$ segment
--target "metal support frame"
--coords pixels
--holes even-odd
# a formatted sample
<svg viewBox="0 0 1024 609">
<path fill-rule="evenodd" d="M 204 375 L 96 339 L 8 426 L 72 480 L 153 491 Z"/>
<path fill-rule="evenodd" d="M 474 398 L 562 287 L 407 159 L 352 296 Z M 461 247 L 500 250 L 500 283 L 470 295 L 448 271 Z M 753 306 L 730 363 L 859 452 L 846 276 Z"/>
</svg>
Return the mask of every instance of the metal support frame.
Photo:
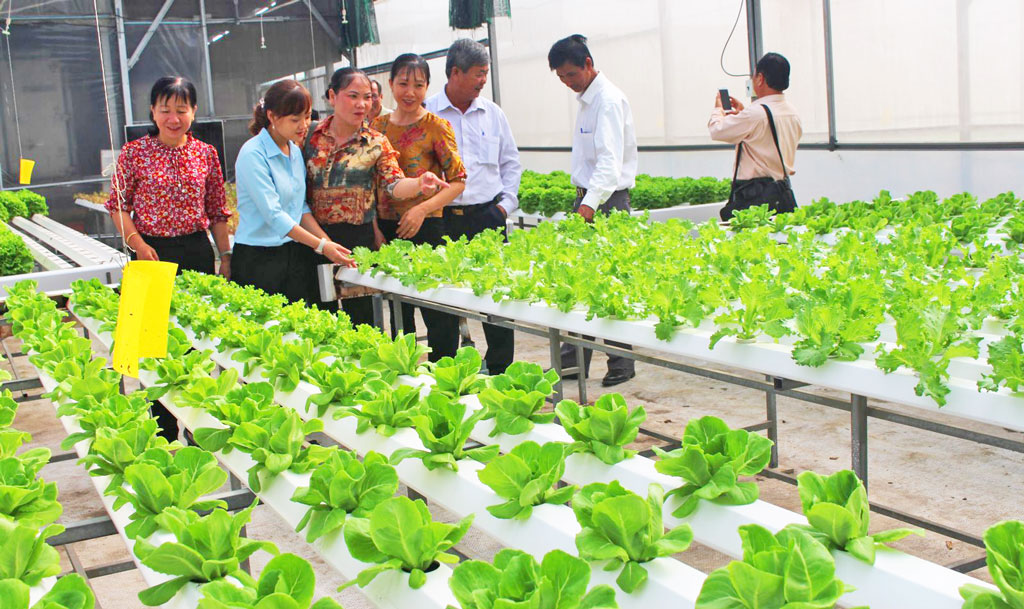
<svg viewBox="0 0 1024 609">
<path fill-rule="evenodd" d="M 127 53 L 127 46 L 125 36 L 125 30 L 123 0 L 114 0 L 116 30 L 118 45 L 120 68 L 120 74 L 125 120 L 126 124 L 134 123 L 134 117 L 129 74 L 130 68 Z"/>
<path fill-rule="evenodd" d="M 832 40 L 831 0 L 823 0 L 823 19 L 826 89 L 826 93 L 828 128 L 828 143 L 830 151 L 835 151 L 837 144 L 835 104 L 833 53 Z"/>
<path fill-rule="evenodd" d="M 490 55 L 490 68 L 489 75 L 491 82 L 492 96 L 494 103 L 500 106 L 501 102 L 499 75 L 498 53 L 497 48 L 496 27 L 494 23 L 494 18 L 487 21 L 487 25 L 488 39 L 487 44 Z"/>
<path fill-rule="evenodd" d="M 747 27 L 748 41 L 749 70 L 751 79 L 755 73 L 757 62 L 763 53 L 763 30 L 762 25 L 760 0 L 746 0 Z"/>
<path fill-rule="evenodd" d="M 778 452 L 778 425 L 777 402 L 777 389 L 778 381 L 784 380 L 769 376 L 765 378 L 772 382 L 772 387 L 765 391 L 767 427 L 767 438 L 772 441 L 769 464 L 769 467 L 778 467 L 779 463 Z"/>
<path fill-rule="evenodd" d="M 148 27 L 139 43 L 128 60 L 127 67 L 130 70 L 137 62 L 174 2 L 174 0 L 166 0 L 155 17 Z M 118 6 L 118 20 L 122 28 L 124 24 L 123 13 Z"/>
<path fill-rule="evenodd" d="M 203 40 L 204 60 L 204 78 L 206 85 L 207 99 L 210 116 L 215 116 L 215 111 L 213 87 L 212 70 L 211 66 L 209 37 L 207 25 L 206 6 L 206 0 L 199 0 L 200 8 L 200 17 Z"/>
<path fill-rule="evenodd" d="M 313 5 L 311 0 L 302 0 L 326 34 L 334 44 L 335 49 L 341 50 L 342 43 L 339 35 L 333 31 L 319 10 Z"/>
<path fill-rule="evenodd" d="M 859 395 L 852 395 L 850 400 L 851 408 L 851 457 L 852 469 L 865 486 L 868 487 L 868 418 L 867 397 Z"/>
<path fill-rule="evenodd" d="M 66 546 L 65 549 L 73 570 L 76 573 L 88 582 L 88 572 L 84 567 L 74 548 L 70 546 Z M 98 600 L 94 600 L 94 609 L 102 609 L 101 605 Z"/>
</svg>

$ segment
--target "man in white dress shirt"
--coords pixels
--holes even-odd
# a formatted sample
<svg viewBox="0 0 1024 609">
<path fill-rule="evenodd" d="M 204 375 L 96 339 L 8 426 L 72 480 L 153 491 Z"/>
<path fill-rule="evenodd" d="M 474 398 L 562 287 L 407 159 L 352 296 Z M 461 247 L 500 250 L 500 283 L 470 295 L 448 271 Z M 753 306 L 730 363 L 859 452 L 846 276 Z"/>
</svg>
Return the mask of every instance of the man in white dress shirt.
<svg viewBox="0 0 1024 609">
<path fill-rule="evenodd" d="M 596 69 L 584 36 L 577 34 L 560 40 L 553 45 L 548 54 L 549 66 L 564 84 L 576 93 L 580 105 L 573 133 L 571 160 L 571 178 L 578 191 L 573 210 L 591 222 L 596 212 L 609 213 L 613 210 L 630 211 L 629 189 L 635 185 L 638 151 L 631 108 L 624 94 Z M 609 354 L 607 372 L 602 381 L 603 386 L 619 385 L 635 376 L 635 362 L 631 359 Z M 567 344 L 562 347 L 561 362 L 563 369 L 577 365 L 575 347 Z M 583 372 L 588 375 L 593 351 L 585 348 Z M 629 349 L 629 345 L 608 341 L 609 345 Z M 563 377 L 569 379 L 576 377 L 571 374 Z"/>
<path fill-rule="evenodd" d="M 522 170 L 517 147 L 506 116 L 498 105 L 480 95 L 488 80 L 490 56 L 485 46 L 473 40 L 459 39 L 449 47 L 446 62 L 447 83 L 443 91 L 427 99 L 425 109 L 449 121 L 454 131 L 459 153 L 467 172 L 465 191 L 443 210 L 445 231 L 454 241 L 465 235 L 469 239 L 488 228 L 506 232 L 506 216 L 518 207 L 518 193 Z M 501 374 L 511 364 L 514 356 L 514 334 L 511 329 L 485 323 L 483 327 L 488 346 L 484 359 L 489 374 Z"/>
</svg>

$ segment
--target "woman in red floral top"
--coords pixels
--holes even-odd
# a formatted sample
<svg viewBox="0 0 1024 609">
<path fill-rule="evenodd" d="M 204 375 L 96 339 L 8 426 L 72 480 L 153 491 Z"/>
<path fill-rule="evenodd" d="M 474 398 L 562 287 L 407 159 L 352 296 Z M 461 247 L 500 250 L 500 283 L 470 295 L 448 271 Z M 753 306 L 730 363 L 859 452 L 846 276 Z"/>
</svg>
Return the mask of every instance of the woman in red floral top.
<svg viewBox="0 0 1024 609">
<path fill-rule="evenodd" d="M 419 55 L 409 53 L 398 56 L 392 64 L 389 82 L 397 107 L 392 113 L 375 118 L 371 126 L 385 135 L 399 153 L 399 164 L 405 175 L 414 176 L 430 171 L 443 176 L 452 186 L 431 195 L 422 195 L 410 200 L 395 200 L 384 189 L 378 192 L 378 224 L 386 240 L 405 239 L 417 244 L 443 245 L 446 232 L 441 210 L 465 190 L 466 171 L 460 158 L 453 129 L 447 120 L 427 111 L 423 105 L 430 79 L 429 63 Z M 431 361 L 455 356 L 459 345 L 458 317 L 428 308 L 419 308 L 426 329 Z M 402 307 L 402 327 L 407 333 L 415 330 L 414 307 L 407 304 Z M 391 310 L 392 336 L 396 330 L 395 311 Z"/>
<path fill-rule="evenodd" d="M 338 70 L 332 75 L 327 97 L 334 110 L 334 114 L 318 124 L 304 147 L 303 154 L 307 164 L 307 199 L 312 213 L 332 241 L 350 250 L 359 246 L 375 248 L 384 241 L 376 222 L 376 191 L 379 187 L 396 199 L 409 199 L 421 194 L 432 194 L 450 186 L 429 170 L 416 178 L 406 178 L 397 163 L 398 154 L 384 136 L 366 126 L 365 119 L 372 103 L 369 79 L 362 71 L 347 66 Z M 342 306 L 354 325 L 373 323 L 372 305 L 368 296 L 344 300 Z"/>
<path fill-rule="evenodd" d="M 158 260 L 176 263 L 179 269 L 214 273 L 216 256 L 207 236 L 207 228 L 212 232 L 221 257 L 221 274 L 230 277 L 230 251 L 227 220 L 231 213 L 227 206 L 222 173 L 215 147 L 194 138 L 189 132 L 197 106 L 196 89 L 192 83 L 181 77 L 163 77 L 156 82 L 151 91 L 151 118 L 154 124 L 149 135 L 123 145 L 112 181 L 111 193 L 106 205 L 116 227 L 138 260 Z"/>
</svg>

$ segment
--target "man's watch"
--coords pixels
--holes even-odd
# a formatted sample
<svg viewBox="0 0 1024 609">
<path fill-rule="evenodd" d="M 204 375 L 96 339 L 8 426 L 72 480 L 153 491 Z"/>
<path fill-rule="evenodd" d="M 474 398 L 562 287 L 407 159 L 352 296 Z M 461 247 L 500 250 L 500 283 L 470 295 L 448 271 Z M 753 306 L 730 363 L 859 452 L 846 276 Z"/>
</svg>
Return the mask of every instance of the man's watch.
<svg viewBox="0 0 1024 609">
<path fill-rule="evenodd" d="M 324 248 L 328 242 L 328 238 L 321 238 L 319 243 L 315 249 L 316 254 L 323 254 Z"/>
</svg>

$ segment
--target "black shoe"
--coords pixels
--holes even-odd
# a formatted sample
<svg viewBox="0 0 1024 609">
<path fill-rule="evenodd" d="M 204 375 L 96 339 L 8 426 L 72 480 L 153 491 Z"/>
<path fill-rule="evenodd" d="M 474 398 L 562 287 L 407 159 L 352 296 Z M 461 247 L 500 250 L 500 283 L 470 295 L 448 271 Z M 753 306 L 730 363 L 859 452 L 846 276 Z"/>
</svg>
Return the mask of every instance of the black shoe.
<svg viewBox="0 0 1024 609">
<path fill-rule="evenodd" d="M 627 381 L 636 376 L 635 371 L 615 370 L 607 373 L 602 380 L 602 387 L 609 387 L 618 385 Z"/>
</svg>

